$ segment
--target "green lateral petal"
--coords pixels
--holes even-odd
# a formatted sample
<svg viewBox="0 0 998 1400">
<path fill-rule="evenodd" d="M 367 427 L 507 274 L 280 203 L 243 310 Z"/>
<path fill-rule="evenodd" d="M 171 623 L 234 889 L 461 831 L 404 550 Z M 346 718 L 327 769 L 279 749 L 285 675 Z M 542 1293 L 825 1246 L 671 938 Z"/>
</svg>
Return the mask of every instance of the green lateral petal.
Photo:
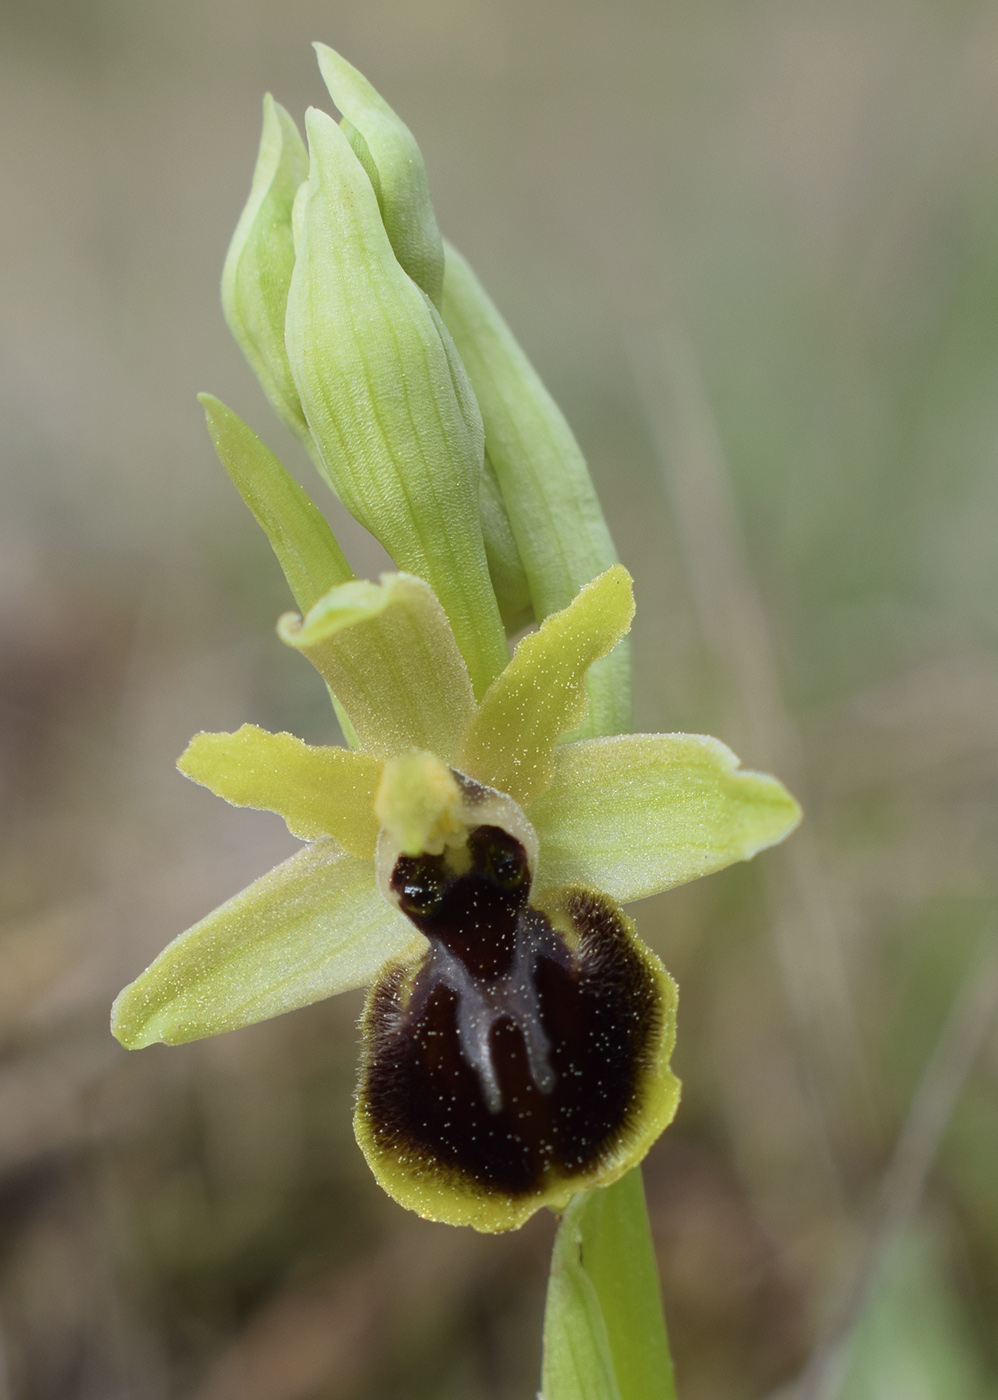
<svg viewBox="0 0 998 1400">
<path fill-rule="evenodd" d="M 387 959 L 413 955 L 423 943 L 411 924 L 386 902 L 375 887 L 373 864 L 342 853 L 333 841 L 323 840 L 301 850 L 173 941 L 146 971 L 120 993 L 112 1012 L 112 1032 L 127 1048 L 136 1049 L 159 1041 L 174 1045 L 243 1027 L 368 983 Z"/>
<path fill-rule="evenodd" d="M 442 313 L 471 381 L 484 421 L 487 451 L 496 473 L 538 620 L 567 606 L 582 586 L 612 565 L 618 558 L 583 457 L 570 428 L 500 314 L 465 259 L 447 243 Z M 631 697 L 629 646 L 625 640 L 606 658 L 594 664 L 585 683 L 592 703 L 581 734 L 617 733 L 630 729 Z"/>
<path fill-rule="evenodd" d="M 333 587 L 354 577 L 326 519 L 275 455 L 233 411 L 212 395 L 202 394 L 198 397 L 205 411 L 210 434 L 219 457 L 243 499 L 266 534 L 277 557 L 298 607 L 304 612 Z"/>
<path fill-rule="evenodd" d="M 378 585 L 358 580 L 331 590 L 303 619 L 288 614 L 277 624 L 280 638 L 306 655 L 338 697 L 365 748 L 389 756 L 414 748 L 429 750 L 448 760 L 457 738 L 474 714 L 475 704 L 468 673 L 447 618 L 427 582 L 408 574 L 385 574 Z"/>
<path fill-rule="evenodd" d="M 264 100 L 262 136 L 249 199 L 240 217 L 226 257 L 222 280 L 222 305 L 228 326 L 279 416 L 302 440 L 309 441 L 308 429 L 291 372 L 284 339 L 286 305 L 295 257 L 291 226 L 291 211 L 297 189 L 308 176 L 308 155 L 292 117 L 268 94 Z"/>
<path fill-rule="evenodd" d="M 741 769 L 735 755 L 719 740 L 697 734 L 615 736 L 560 746 L 555 755 L 555 777 L 550 787 L 528 810 L 542 847 L 537 883 L 544 886 L 581 881 L 598 887 L 620 901 L 637 900 L 726 867 L 784 839 L 800 821 L 800 806 L 774 777 Z"/>
<path fill-rule="evenodd" d="M 439 308 L 444 278 L 444 250 L 430 195 L 424 162 L 417 143 L 409 129 L 363 75 L 329 46 L 314 44 L 322 77 L 333 100 L 346 120 L 342 128 L 360 161 L 367 171 L 378 199 L 385 229 L 400 266 Z"/>
<path fill-rule="evenodd" d="M 510 794 L 521 806 L 536 798 L 550 785 L 554 772 L 554 750 L 560 736 L 583 720 L 588 702 L 583 682 L 589 666 L 609 652 L 629 628 L 634 610 L 631 578 L 619 563 L 584 587 L 569 606 L 545 619 L 538 631 L 523 638 L 508 666 L 489 690 L 467 732 L 461 737 L 455 760 L 457 766 L 482 783 Z"/>
<path fill-rule="evenodd" d="M 380 540 L 398 566 L 428 580 L 446 611 L 479 695 L 506 663 L 506 643 L 485 555 L 479 511 L 479 487 L 484 450 L 480 421 L 470 422 L 470 403 L 458 389 L 431 302 L 399 266 L 386 235 L 374 190 L 342 131 L 331 118 L 313 109 L 307 116 L 312 164 L 285 324 L 288 353 L 304 411 L 330 482 L 354 516 Z"/>
<path fill-rule="evenodd" d="M 374 813 L 374 801 L 383 768 L 382 761 L 369 754 L 331 746 L 312 746 L 287 733 L 274 734 L 246 723 L 234 733 L 200 733 L 193 738 L 176 765 L 182 773 L 232 804 L 275 812 L 284 818 L 292 834 L 306 841 L 330 835 L 351 855 L 372 860 L 376 850 L 379 825 Z"/>
</svg>

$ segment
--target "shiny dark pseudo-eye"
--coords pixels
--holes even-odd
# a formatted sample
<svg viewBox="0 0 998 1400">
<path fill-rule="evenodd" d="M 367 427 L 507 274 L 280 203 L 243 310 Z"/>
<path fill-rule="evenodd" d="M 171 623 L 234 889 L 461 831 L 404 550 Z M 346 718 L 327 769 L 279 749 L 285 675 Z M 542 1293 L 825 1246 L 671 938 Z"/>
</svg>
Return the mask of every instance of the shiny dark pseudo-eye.
<svg viewBox="0 0 998 1400">
<path fill-rule="evenodd" d="M 358 1138 L 381 1184 L 399 1200 L 429 1216 L 493 1230 L 517 1225 L 543 1203 L 558 1204 L 593 1181 L 612 1179 L 643 1153 L 674 1111 L 678 1085 L 666 1067 L 673 1034 L 674 985 L 656 958 L 633 936 L 631 924 L 610 898 L 579 886 L 545 892 L 534 906 L 527 856 L 521 843 L 497 825 L 473 830 L 464 849 L 397 859 L 391 883 L 400 908 L 429 940 L 423 957 L 387 968 L 369 992 L 363 1023 L 365 1048 L 357 1113 Z"/>
</svg>

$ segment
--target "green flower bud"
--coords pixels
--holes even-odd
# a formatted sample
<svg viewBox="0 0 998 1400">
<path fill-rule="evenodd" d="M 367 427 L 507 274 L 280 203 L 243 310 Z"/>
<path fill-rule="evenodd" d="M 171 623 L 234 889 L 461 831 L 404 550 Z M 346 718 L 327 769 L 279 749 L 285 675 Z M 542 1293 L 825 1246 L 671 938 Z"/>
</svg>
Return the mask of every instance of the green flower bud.
<svg viewBox="0 0 998 1400">
<path fill-rule="evenodd" d="M 292 117 L 268 94 L 264 100 L 263 129 L 250 195 L 230 243 L 223 271 L 221 294 L 224 315 L 234 337 L 257 376 L 276 412 L 291 430 L 308 443 L 308 429 L 289 366 L 284 337 L 287 298 L 295 257 L 290 216 L 295 196 L 308 174 L 308 156 Z"/>
<path fill-rule="evenodd" d="M 445 608 L 479 696 L 502 668 L 507 657 L 505 637 L 484 551 L 479 498 L 484 446 L 480 416 L 455 350 L 431 302 L 401 268 L 390 244 L 371 182 L 337 123 L 314 108 L 307 115 L 311 165 L 306 195 L 302 195 L 297 253 L 288 300 L 285 340 L 292 373 L 323 471 L 351 513 L 379 539 L 398 566 L 427 580 Z"/>
<path fill-rule="evenodd" d="M 425 167 L 419 147 L 409 129 L 362 74 L 326 44 L 314 44 L 321 73 L 333 101 L 343 115 L 341 127 L 370 180 L 376 194 L 386 232 L 400 266 L 439 308 L 442 296 L 444 276 L 444 250 L 429 191 Z"/>
<path fill-rule="evenodd" d="M 386 232 L 400 266 L 439 309 L 444 286 L 444 248 L 435 216 L 422 155 L 411 131 L 357 69 L 326 45 L 315 44 L 319 65 L 329 93 L 344 117 L 339 125 L 368 175 L 377 198 Z M 533 609 L 526 575 L 510 525 L 498 480 L 486 457 L 481 484 L 481 518 L 488 565 L 506 631 L 515 632 L 532 620 Z M 455 354 L 452 366 L 456 382 L 467 399 L 475 398 L 463 366 Z M 441 336 L 449 346 L 449 332 L 440 325 Z"/>
</svg>

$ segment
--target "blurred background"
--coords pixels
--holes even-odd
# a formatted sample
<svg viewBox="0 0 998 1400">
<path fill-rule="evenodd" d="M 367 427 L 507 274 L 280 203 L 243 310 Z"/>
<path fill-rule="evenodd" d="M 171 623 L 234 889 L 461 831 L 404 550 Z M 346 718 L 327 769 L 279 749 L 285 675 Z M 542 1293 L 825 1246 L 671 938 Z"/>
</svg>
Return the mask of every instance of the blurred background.
<svg viewBox="0 0 998 1400">
<path fill-rule="evenodd" d="M 0 824 L 0 1400 L 523 1400 L 535 1392 L 551 1218 L 495 1240 L 418 1221 L 379 1194 L 350 1135 L 359 993 L 204 1044 L 126 1054 L 106 1032 L 110 999 L 176 933 L 296 847 L 277 817 L 228 809 L 172 768 L 192 732 L 253 722 L 329 741 L 336 733 L 319 678 L 275 638 L 273 620 L 291 604 L 267 545 L 215 460 L 194 393 L 210 389 L 239 410 L 324 502 L 359 574 L 382 566 L 270 413 L 223 325 L 216 291 L 226 244 L 248 190 L 267 88 L 296 115 L 327 100 L 308 43 L 329 41 L 369 75 L 420 138 L 442 227 L 476 266 L 578 432 L 636 590 L 637 729 L 712 731 L 795 787 L 808 819 L 786 848 L 640 906 L 639 927 L 680 981 L 682 1109 L 645 1168 L 682 1400 L 755 1400 L 781 1388 L 852 1314 L 858 1317 L 828 1400 L 981 1400 L 998 1395 L 998 1051 L 992 1025 L 998 806 L 998 12 L 977 0 L 324 0 L 0 0 Z"/>
</svg>

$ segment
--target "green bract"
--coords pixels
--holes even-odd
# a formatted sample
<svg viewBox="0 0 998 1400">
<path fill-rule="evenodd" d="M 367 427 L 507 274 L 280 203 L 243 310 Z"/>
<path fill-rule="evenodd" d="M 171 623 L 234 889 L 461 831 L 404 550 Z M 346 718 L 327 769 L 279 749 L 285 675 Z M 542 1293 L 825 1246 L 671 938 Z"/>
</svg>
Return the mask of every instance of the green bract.
<svg viewBox="0 0 998 1400">
<path fill-rule="evenodd" d="M 640 1172 L 632 1172 L 611 1191 L 585 1193 L 571 1202 L 562 1219 L 553 1254 L 545 1318 L 542 1394 L 547 1399 L 584 1396 L 588 1400 L 676 1400 L 671 1358 L 661 1308 L 656 1264 L 649 1235 Z"/>
<path fill-rule="evenodd" d="M 216 451 L 242 497 L 270 541 L 298 606 L 306 611 L 332 587 L 349 580 L 354 576 L 325 518 L 279 460 L 239 417 L 213 396 L 202 393 L 201 400 Z"/>
<path fill-rule="evenodd" d="M 446 251 L 443 316 L 465 365 L 482 412 L 488 456 L 506 504 L 511 532 L 524 568 L 533 609 L 538 620 L 567 605 L 581 587 L 616 561 L 616 553 L 583 457 L 571 429 L 468 263 L 448 244 Z M 593 734 L 624 732 L 632 726 L 629 644 L 624 640 L 609 657 L 594 665 L 586 681 L 591 703 L 582 733 Z"/>
</svg>

